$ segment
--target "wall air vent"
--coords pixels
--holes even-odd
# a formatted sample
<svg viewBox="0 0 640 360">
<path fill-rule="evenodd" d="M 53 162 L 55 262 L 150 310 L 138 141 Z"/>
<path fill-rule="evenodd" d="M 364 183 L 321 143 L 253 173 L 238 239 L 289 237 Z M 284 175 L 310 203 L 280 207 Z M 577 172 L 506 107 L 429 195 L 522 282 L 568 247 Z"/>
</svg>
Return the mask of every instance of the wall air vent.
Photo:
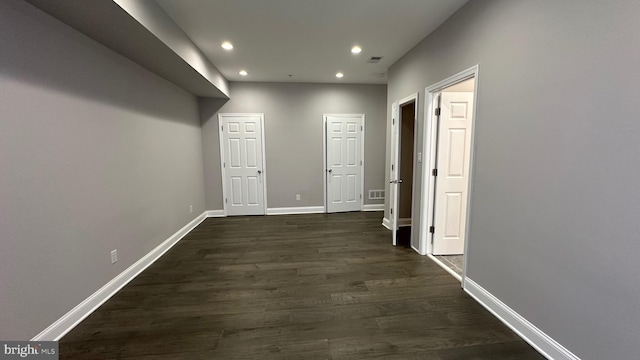
<svg viewBox="0 0 640 360">
<path fill-rule="evenodd" d="M 380 61 L 383 57 L 381 56 L 372 56 L 366 61 L 369 63 L 379 63 Z"/>
<path fill-rule="evenodd" d="M 382 190 L 369 190 L 369 199 L 376 200 L 384 200 L 385 196 L 385 191 L 384 189 Z"/>
</svg>

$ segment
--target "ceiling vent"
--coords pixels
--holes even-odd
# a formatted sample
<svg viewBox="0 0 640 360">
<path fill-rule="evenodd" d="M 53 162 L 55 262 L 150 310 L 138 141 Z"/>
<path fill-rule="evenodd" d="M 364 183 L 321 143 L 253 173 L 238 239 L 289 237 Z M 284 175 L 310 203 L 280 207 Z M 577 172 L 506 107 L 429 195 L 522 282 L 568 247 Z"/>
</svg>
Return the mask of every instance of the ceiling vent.
<svg viewBox="0 0 640 360">
<path fill-rule="evenodd" d="M 383 57 L 381 56 L 372 56 L 366 61 L 369 63 L 379 63 L 380 61 Z"/>
</svg>

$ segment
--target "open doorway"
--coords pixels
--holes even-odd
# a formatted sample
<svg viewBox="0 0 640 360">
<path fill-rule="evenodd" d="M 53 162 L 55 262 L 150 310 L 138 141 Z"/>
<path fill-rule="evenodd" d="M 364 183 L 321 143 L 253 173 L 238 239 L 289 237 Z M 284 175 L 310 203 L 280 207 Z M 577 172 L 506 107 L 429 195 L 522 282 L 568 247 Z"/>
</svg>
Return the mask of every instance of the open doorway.
<svg viewBox="0 0 640 360">
<path fill-rule="evenodd" d="M 392 133 L 392 154 L 390 188 L 391 202 L 389 227 L 392 231 L 393 245 L 400 245 L 406 247 L 415 247 L 412 239 L 417 238 L 417 228 L 412 227 L 412 220 L 414 212 L 414 203 L 413 199 L 415 180 L 415 161 L 420 155 L 416 156 L 417 113 L 418 105 L 418 94 L 414 94 L 394 103 L 393 108 Z"/>
<path fill-rule="evenodd" d="M 399 161 L 398 166 L 400 178 L 403 181 L 399 184 L 398 199 L 398 244 L 407 247 L 411 245 L 412 227 L 412 210 L 414 165 L 415 111 L 415 99 L 400 105 L 399 136 Z"/>
<path fill-rule="evenodd" d="M 467 233 L 469 198 L 473 158 L 473 132 L 475 120 L 475 109 L 477 66 L 428 88 L 426 92 L 430 100 L 426 116 L 427 122 L 425 149 L 428 153 L 429 166 L 425 167 L 426 184 L 429 190 L 426 194 L 426 218 L 424 222 L 428 226 L 426 252 L 432 259 L 459 280 L 464 281 L 468 238 Z"/>
</svg>

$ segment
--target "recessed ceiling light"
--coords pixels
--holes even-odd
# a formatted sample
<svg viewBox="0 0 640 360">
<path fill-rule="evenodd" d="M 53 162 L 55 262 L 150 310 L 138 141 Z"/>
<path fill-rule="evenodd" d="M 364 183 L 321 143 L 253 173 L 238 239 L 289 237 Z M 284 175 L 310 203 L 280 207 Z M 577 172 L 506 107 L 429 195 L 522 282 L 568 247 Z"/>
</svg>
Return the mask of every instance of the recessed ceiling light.
<svg viewBox="0 0 640 360">
<path fill-rule="evenodd" d="M 241 70 L 239 73 L 239 75 L 243 76 L 247 76 L 248 74 L 248 72 L 244 70 Z"/>
<path fill-rule="evenodd" d="M 353 46 L 351 50 L 352 53 L 354 54 L 358 54 L 362 51 L 361 47 L 357 46 Z"/>
<path fill-rule="evenodd" d="M 335 76 L 338 78 L 343 78 L 344 76 L 345 75 L 341 72 L 337 72 Z"/>
<path fill-rule="evenodd" d="M 231 50 L 233 49 L 233 45 L 230 42 L 226 41 L 221 44 L 221 47 L 226 50 Z"/>
</svg>

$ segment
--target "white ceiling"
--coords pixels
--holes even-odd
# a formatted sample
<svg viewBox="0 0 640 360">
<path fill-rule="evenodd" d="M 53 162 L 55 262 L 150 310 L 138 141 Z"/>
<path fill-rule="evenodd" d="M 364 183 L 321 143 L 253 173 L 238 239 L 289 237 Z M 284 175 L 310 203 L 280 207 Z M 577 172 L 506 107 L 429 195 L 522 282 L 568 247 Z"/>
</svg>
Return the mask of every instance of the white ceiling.
<svg viewBox="0 0 640 360">
<path fill-rule="evenodd" d="M 183 30 L 229 81 L 348 83 L 387 83 L 386 69 L 442 23 L 469 0 L 155 0 Z M 223 50 L 220 44 L 224 41 L 231 41 L 235 48 L 231 51 Z M 370 64 L 365 61 L 371 56 L 384 56 L 378 64 Z M 352 55 L 350 50 L 353 45 L 359 45 L 364 50 L 358 55 Z M 242 77 L 237 73 L 243 69 L 249 72 L 248 76 Z M 338 80 L 334 75 L 339 71 L 344 73 L 344 78 Z"/>
</svg>

